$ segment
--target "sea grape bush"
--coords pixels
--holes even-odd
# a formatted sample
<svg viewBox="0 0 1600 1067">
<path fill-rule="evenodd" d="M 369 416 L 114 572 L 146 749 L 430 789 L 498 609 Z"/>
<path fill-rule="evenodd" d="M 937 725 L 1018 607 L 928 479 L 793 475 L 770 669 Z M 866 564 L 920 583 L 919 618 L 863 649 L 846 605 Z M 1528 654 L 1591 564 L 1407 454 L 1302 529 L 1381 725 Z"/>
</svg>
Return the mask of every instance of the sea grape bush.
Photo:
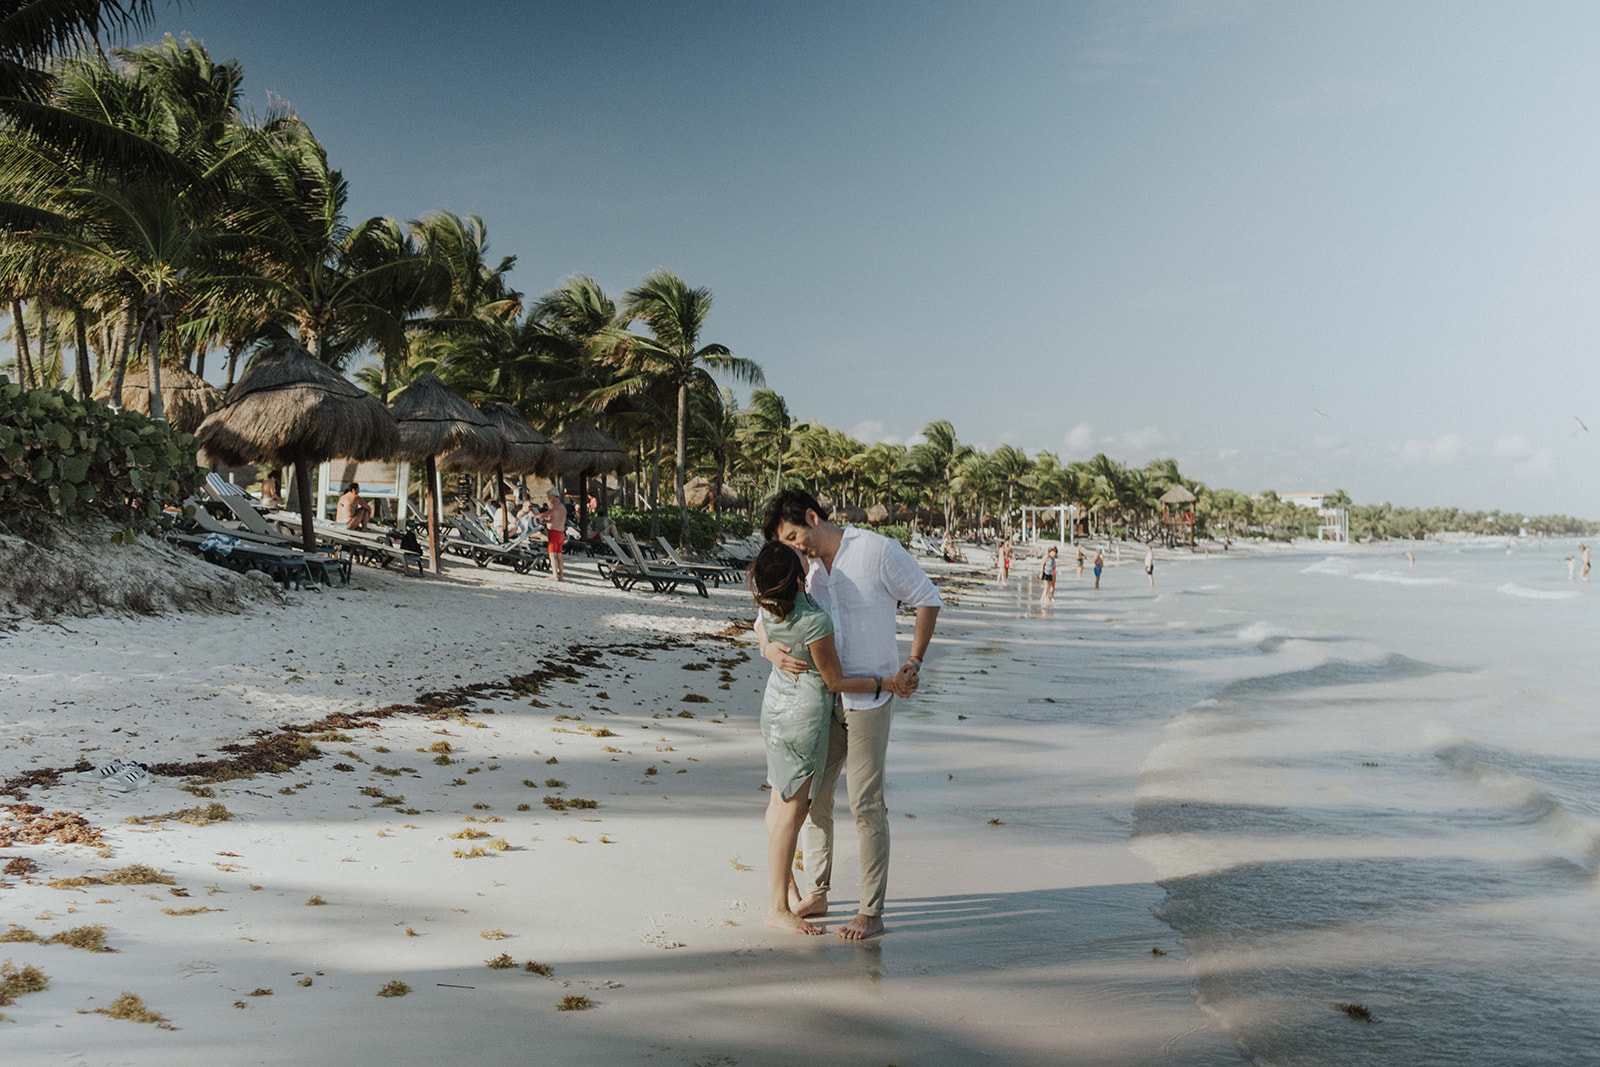
<svg viewBox="0 0 1600 1067">
<path fill-rule="evenodd" d="M 649 540 L 651 514 L 648 508 L 633 508 L 612 504 L 609 516 L 616 522 L 619 532 L 626 534 L 630 533 L 643 542 Z M 715 547 L 717 534 L 715 517 L 708 511 L 692 510 L 689 514 L 690 526 L 690 549 L 697 551 L 706 551 Z M 750 532 L 751 524 L 748 518 L 737 513 L 723 512 L 722 517 L 722 528 L 725 533 L 735 536 L 744 536 Z M 679 519 L 675 504 L 669 504 L 661 510 L 660 528 L 670 541 L 676 542 Z M 571 512 L 572 522 L 576 523 L 576 512 L 574 508 Z"/>
<path fill-rule="evenodd" d="M 55 520 L 83 521 L 92 517 L 107 519 L 128 530 L 149 526 L 161 515 L 164 504 L 178 504 L 191 493 L 198 476 L 196 438 L 139 414 L 115 411 L 95 401 L 86 402 L 59 390 L 26 390 L 0 374 L 0 525 L 21 534 L 39 530 Z"/>
</svg>

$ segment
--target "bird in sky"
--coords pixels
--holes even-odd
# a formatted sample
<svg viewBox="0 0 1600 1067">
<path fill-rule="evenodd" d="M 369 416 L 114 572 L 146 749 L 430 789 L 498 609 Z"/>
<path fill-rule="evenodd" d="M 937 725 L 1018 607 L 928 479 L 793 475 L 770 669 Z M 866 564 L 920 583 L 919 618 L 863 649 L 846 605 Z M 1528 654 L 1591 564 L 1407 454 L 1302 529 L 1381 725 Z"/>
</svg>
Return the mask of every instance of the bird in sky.
<svg viewBox="0 0 1600 1067">
<path fill-rule="evenodd" d="M 1331 416 L 1317 408 L 1313 407 L 1313 411 L 1326 419 L 1331 419 Z"/>
<path fill-rule="evenodd" d="M 1574 418 L 1577 423 L 1584 432 L 1589 432 L 1588 428 L 1584 422 L 1579 417 L 1575 415 Z"/>
</svg>

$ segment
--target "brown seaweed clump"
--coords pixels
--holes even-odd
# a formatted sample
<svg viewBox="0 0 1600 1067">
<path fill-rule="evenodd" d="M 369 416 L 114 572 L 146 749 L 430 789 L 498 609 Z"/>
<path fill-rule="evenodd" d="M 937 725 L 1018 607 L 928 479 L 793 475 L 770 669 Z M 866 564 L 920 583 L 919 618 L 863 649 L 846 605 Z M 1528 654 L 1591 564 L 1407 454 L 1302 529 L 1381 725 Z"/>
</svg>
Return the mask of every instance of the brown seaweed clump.
<svg viewBox="0 0 1600 1067">
<path fill-rule="evenodd" d="M 411 986 L 398 979 L 387 983 L 376 994 L 381 997 L 403 997 L 412 992 Z"/>
<path fill-rule="evenodd" d="M 39 943 L 50 944 L 63 944 L 88 951 L 108 953 L 118 951 L 105 944 L 105 926 L 98 924 L 90 924 L 57 932 L 46 940 L 41 939 Z"/>
<path fill-rule="evenodd" d="M 1339 1002 L 1333 1006 L 1354 1020 L 1370 1023 L 1374 1023 L 1378 1021 L 1366 1004 Z"/>
<path fill-rule="evenodd" d="M 130 992 L 125 991 L 106 1008 L 96 1009 L 96 1013 L 103 1014 L 111 1018 L 139 1023 L 155 1024 L 160 1028 L 169 1030 L 176 1029 L 162 1015 L 147 1008 L 140 997 Z"/>
<path fill-rule="evenodd" d="M 134 864 L 109 872 L 103 876 L 102 881 L 112 884 L 136 885 L 151 884 L 174 884 L 174 879 L 159 870 L 143 864 Z"/>
<path fill-rule="evenodd" d="M 9 876 L 24 877 L 34 874 L 40 869 L 36 861 L 30 858 L 22 856 L 9 857 L 3 869 L 4 874 Z"/>
<path fill-rule="evenodd" d="M 566 995 L 557 1006 L 557 1011 L 577 1011 L 586 1010 L 592 1006 L 592 1003 L 586 995 Z"/>
<path fill-rule="evenodd" d="M 43 844 L 53 841 L 58 843 L 105 847 L 100 833 L 81 815 L 73 812 L 59 811 L 46 814 L 40 805 L 22 803 L 6 806 L 4 810 L 9 818 L 5 823 L 0 823 L 0 848 L 8 848 L 18 844 Z"/>
<path fill-rule="evenodd" d="M 503 953 L 495 957 L 486 961 L 486 966 L 490 969 L 514 969 L 517 965 L 514 959 L 508 954 Z"/>
<path fill-rule="evenodd" d="M 528 960 L 524 965 L 524 969 L 527 973 L 531 973 L 546 977 L 553 976 L 553 968 L 546 964 L 532 960 Z"/>
<path fill-rule="evenodd" d="M 49 986 L 49 978 L 36 967 L 30 964 L 18 969 L 11 960 L 7 959 L 0 966 L 0 1006 L 13 1004 L 17 996 L 44 990 Z"/>
</svg>

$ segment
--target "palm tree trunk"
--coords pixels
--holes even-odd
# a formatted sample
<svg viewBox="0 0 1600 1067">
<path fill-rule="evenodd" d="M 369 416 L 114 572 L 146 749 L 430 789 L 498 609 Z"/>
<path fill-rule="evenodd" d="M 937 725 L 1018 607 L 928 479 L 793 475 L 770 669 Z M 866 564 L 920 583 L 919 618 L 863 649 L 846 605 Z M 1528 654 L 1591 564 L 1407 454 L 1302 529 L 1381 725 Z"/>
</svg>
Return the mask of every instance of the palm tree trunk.
<svg viewBox="0 0 1600 1067">
<path fill-rule="evenodd" d="M 689 540 L 689 523 L 685 492 L 688 383 L 684 382 L 679 385 L 678 401 L 675 470 L 676 496 L 680 519 L 680 531 L 679 546 L 680 550 L 687 548 Z"/>
<path fill-rule="evenodd" d="M 32 389 L 32 361 L 26 324 L 23 314 L 23 306 L 21 300 L 13 299 L 11 303 L 16 351 L 15 365 L 21 388 Z"/>
<path fill-rule="evenodd" d="M 231 389 L 236 379 L 237 362 L 244 343 L 242 339 L 232 339 L 227 343 L 228 358 L 226 378 L 224 391 Z"/>
<path fill-rule="evenodd" d="M 48 307 L 42 296 L 36 299 L 38 325 L 37 335 L 38 347 L 37 358 L 33 360 L 32 370 L 34 387 L 41 388 L 45 385 L 44 374 L 48 360 L 49 336 Z"/>
<path fill-rule="evenodd" d="M 92 396 L 93 386 L 89 363 L 90 356 L 87 339 L 87 311 L 78 305 L 74 310 L 77 385 L 81 400 L 87 400 Z"/>
<path fill-rule="evenodd" d="M 148 323 L 148 328 L 150 335 L 148 365 L 149 401 L 150 419 L 155 420 L 164 420 L 164 407 L 161 392 L 160 374 L 161 366 L 160 348 L 161 330 L 159 312 L 154 312 Z"/>
<path fill-rule="evenodd" d="M 722 488 L 726 467 L 726 453 L 718 455 L 718 463 L 715 480 L 712 489 L 712 508 L 715 533 L 720 538 L 722 528 L 721 519 L 721 500 Z"/>
<path fill-rule="evenodd" d="M 663 440 L 662 426 L 657 422 L 653 458 L 650 490 L 651 522 L 651 535 L 652 541 L 660 535 L 659 510 L 660 469 Z"/>
<path fill-rule="evenodd" d="M 302 547 L 307 553 L 316 551 L 316 538 L 314 526 L 315 511 L 313 506 L 310 463 L 304 459 L 297 459 L 294 464 L 294 477 L 301 518 L 302 536 Z"/>
<path fill-rule="evenodd" d="M 109 391 L 111 406 L 121 411 L 122 388 L 128 363 L 130 358 L 130 348 L 135 342 L 135 326 L 137 315 L 134 303 L 130 301 L 127 306 L 121 332 L 113 358 Z"/>
</svg>

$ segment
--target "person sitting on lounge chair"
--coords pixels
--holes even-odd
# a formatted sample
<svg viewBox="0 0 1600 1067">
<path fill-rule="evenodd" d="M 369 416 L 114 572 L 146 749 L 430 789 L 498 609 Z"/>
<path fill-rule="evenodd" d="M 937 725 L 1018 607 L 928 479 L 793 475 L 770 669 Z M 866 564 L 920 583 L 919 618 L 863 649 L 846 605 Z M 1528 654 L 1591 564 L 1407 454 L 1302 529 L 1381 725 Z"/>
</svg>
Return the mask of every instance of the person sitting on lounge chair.
<svg viewBox="0 0 1600 1067">
<path fill-rule="evenodd" d="M 366 530 L 372 514 L 372 506 L 362 499 L 359 493 L 359 484 L 351 482 L 339 499 L 335 520 L 352 530 Z"/>
<path fill-rule="evenodd" d="M 262 505 L 271 508 L 282 509 L 285 505 L 282 495 L 280 475 L 275 470 L 266 476 L 260 496 Z"/>
</svg>

